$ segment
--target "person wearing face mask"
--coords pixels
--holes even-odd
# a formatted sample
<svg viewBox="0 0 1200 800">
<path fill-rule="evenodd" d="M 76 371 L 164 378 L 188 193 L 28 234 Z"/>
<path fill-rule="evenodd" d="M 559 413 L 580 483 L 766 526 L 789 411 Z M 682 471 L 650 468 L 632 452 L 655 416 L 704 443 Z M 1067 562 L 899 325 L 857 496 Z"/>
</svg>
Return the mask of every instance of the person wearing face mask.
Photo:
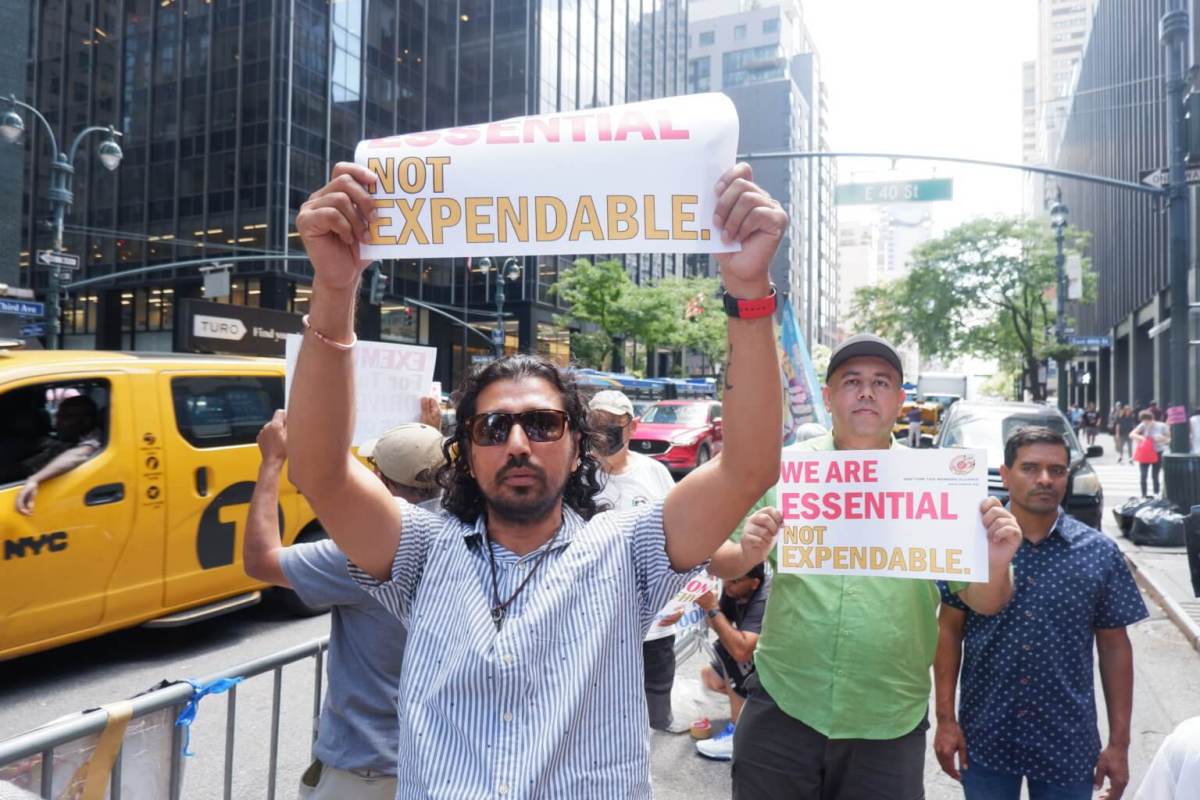
<svg viewBox="0 0 1200 800">
<path fill-rule="evenodd" d="M 599 448 L 601 490 L 595 501 L 619 512 L 633 510 L 663 499 L 674 485 L 674 480 L 665 466 L 655 459 L 629 451 L 629 442 L 637 427 L 632 403 L 624 393 L 614 390 L 605 390 L 597 393 L 589 403 L 589 417 L 601 440 Z M 644 679 L 650 727 L 656 730 L 678 733 L 687 730 L 687 723 L 673 718 L 671 706 L 671 693 L 675 671 L 675 663 L 673 627 L 680 615 L 666 617 L 650 629 L 643 642 Z"/>
</svg>

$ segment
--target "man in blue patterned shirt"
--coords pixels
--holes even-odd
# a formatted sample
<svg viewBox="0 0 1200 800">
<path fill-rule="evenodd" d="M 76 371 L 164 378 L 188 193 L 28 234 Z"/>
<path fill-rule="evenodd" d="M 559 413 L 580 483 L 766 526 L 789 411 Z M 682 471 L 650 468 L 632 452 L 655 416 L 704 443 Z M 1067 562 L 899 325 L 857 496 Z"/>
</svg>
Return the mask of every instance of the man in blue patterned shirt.
<svg viewBox="0 0 1200 800">
<path fill-rule="evenodd" d="M 1069 477 L 1070 450 L 1063 436 L 1044 427 L 1018 429 L 1007 442 L 1001 475 L 1010 494 L 1011 511 L 1020 523 L 1025 539 L 1013 560 L 1015 595 L 1002 613 L 988 617 L 971 612 L 943 584 L 939 642 L 934 664 L 937 728 L 933 749 L 944 771 L 962 782 L 967 800 L 1018 800 L 1025 779 L 1031 800 L 1086 800 L 1108 780 L 1107 800 L 1120 799 L 1129 779 L 1128 756 L 1133 688 L 1133 653 L 1125 627 L 1147 617 L 1147 611 L 1118 546 L 1105 535 L 1066 515 L 1061 508 Z M 1093 680 L 1093 641 L 1097 649 L 1108 718 L 1109 743 L 1101 750 Z M 953 708 L 961 661 L 962 669 L 958 718 Z"/>
<path fill-rule="evenodd" d="M 715 221 L 727 243 L 740 242 L 740 251 L 717 256 L 725 288 L 730 356 L 724 375 L 722 457 L 694 471 L 659 500 L 628 512 L 597 513 L 597 435 L 588 422 L 585 404 L 569 373 L 538 355 L 507 356 L 468 376 L 457 401 L 455 429 L 444 449 L 442 516 L 399 502 L 349 452 L 354 412 L 354 307 L 363 268 L 358 244 L 370 236 L 379 212 L 370 191 L 377 176 L 358 164 L 338 164 L 332 180 L 305 203 L 296 223 L 314 269 L 313 295 L 290 392 L 289 473 L 351 563 L 350 573 L 407 628 L 408 636 L 399 686 L 398 799 L 556 798 L 637 800 L 651 797 L 648 730 L 641 643 L 657 611 L 702 567 L 759 497 L 778 480 L 782 413 L 769 267 L 788 221 L 780 206 L 755 184 L 745 163 L 726 171 L 716 188 Z"/>
</svg>

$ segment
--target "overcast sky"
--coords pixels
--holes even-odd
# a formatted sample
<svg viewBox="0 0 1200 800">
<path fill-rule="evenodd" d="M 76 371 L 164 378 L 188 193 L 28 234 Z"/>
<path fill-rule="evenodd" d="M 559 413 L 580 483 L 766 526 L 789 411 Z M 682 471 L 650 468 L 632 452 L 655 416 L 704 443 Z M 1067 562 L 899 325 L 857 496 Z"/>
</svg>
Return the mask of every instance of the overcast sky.
<svg viewBox="0 0 1200 800">
<path fill-rule="evenodd" d="M 806 19 L 817 45 L 830 98 L 831 147 L 835 150 L 861 150 L 955 155 L 1009 162 L 1021 162 L 1021 63 L 1036 56 L 1037 0 L 802 0 Z M 955 178 L 954 202 L 934 204 L 934 220 L 939 229 L 978 215 L 1023 212 L 1024 180 L 1020 172 L 917 162 L 902 162 L 893 174 L 887 162 L 840 159 L 839 182 L 885 180 L 935 176 Z"/>
</svg>

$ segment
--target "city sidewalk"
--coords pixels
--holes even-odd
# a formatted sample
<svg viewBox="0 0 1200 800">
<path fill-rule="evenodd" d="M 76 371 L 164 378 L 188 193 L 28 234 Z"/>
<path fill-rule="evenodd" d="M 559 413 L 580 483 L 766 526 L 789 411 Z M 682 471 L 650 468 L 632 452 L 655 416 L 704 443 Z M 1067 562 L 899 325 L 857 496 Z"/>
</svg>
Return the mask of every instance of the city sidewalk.
<svg viewBox="0 0 1200 800">
<path fill-rule="evenodd" d="M 1104 456 L 1092 461 L 1102 484 L 1105 504 L 1103 530 L 1119 544 L 1143 589 L 1159 604 L 1170 619 L 1180 630 L 1194 649 L 1200 650 L 1200 601 L 1194 596 L 1185 549 L 1181 547 L 1146 547 L 1137 545 L 1121 535 L 1112 511 L 1131 497 L 1141 496 L 1139 472 L 1137 464 L 1117 463 L 1114 441 L 1110 435 L 1102 434 L 1096 440 L 1105 450 Z"/>
</svg>

